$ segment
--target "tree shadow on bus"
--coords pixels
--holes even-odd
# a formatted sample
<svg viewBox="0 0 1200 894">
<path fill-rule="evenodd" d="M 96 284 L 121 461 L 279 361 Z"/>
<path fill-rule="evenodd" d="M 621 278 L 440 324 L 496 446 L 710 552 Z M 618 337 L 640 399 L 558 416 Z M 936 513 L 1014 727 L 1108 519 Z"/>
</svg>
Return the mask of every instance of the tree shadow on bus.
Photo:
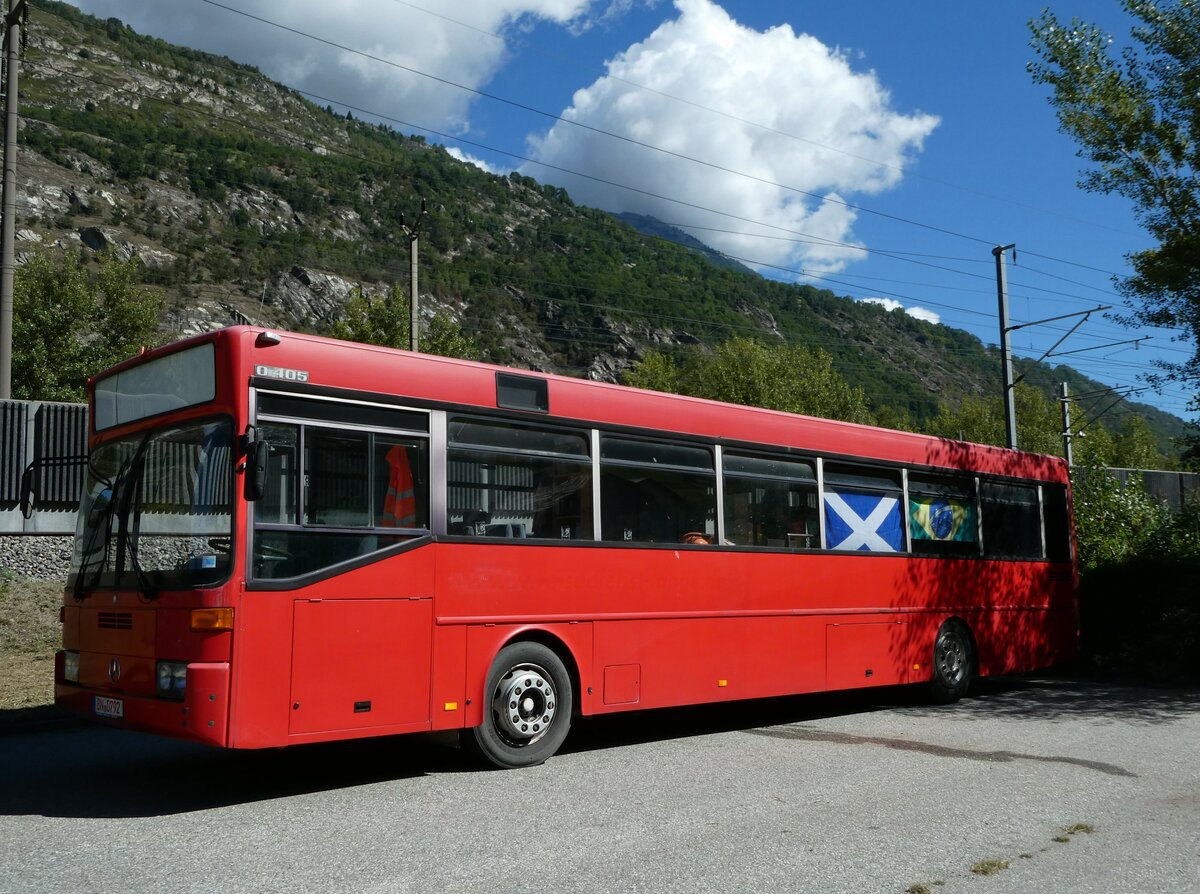
<svg viewBox="0 0 1200 894">
<path fill-rule="evenodd" d="M 1009 468 L 1007 454 L 965 442 L 940 440 L 927 447 L 930 466 L 956 467 L 988 474 L 975 488 L 961 472 L 944 478 L 959 484 L 972 498 L 950 496 L 941 501 L 963 511 L 962 543 L 956 532 L 941 542 L 930 529 L 912 538 L 912 554 L 892 561 L 890 577 L 882 573 L 872 580 L 881 590 L 861 595 L 894 611 L 887 648 L 892 667 L 910 669 L 909 680 L 963 681 L 962 672 L 995 676 L 1026 673 L 1064 664 L 1077 657 L 1078 619 L 1075 591 L 1075 570 L 1069 559 L 1069 522 L 1066 489 L 1061 483 L 1062 462 L 1051 457 L 1012 454 L 1013 468 Z M 941 701 L 953 701 L 959 686 L 941 685 Z M 1028 480 L 990 477 L 1018 474 Z M 923 476 L 929 481 L 941 481 L 940 474 Z"/>
</svg>

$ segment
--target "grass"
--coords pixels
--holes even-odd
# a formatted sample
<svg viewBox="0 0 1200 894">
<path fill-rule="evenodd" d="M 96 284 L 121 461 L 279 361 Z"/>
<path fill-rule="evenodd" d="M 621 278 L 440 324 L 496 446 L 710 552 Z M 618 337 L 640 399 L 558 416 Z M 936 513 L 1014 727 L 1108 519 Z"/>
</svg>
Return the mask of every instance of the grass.
<svg viewBox="0 0 1200 894">
<path fill-rule="evenodd" d="M 51 703 L 53 699 L 53 657 L 62 637 L 58 617 L 63 587 L 62 583 L 29 580 L 0 569 L 0 678 L 5 682 L 0 688 L 0 710 L 36 707 Z"/>
<path fill-rule="evenodd" d="M 1010 865 L 1008 861 L 992 859 L 979 862 L 971 867 L 971 872 L 977 875 L 986 876 L 991 876 L 1009 868 Z"/>
<path fill-rule="evenodd" d="M 1087 823 L 1076 823 L 1064 829 L 1062 834 L 1055 836 L 1052 840 L 1057 843 L 1066 843 L 1070 841 L 1072 836 L 1079 834 L 1092 834 L 1096 829 L 1091 825 Z"/>
<path fill-rule="evenodd" d="M 62 603 L 63 584 L 59 582 L 36 581 L 23 578 L 8 571 L 0 570 L 0 654 L 42 654 L 55 651 L 62 636 L 58 620 L 58 610 Z"/>
</svg>

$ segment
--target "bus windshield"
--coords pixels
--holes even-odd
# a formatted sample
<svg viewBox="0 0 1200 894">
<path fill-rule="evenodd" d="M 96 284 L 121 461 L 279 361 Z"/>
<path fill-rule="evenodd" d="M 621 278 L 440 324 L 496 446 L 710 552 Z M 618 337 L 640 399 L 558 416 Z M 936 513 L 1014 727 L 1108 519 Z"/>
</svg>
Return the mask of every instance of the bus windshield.
<svg viewBox="0 0 1200 894">
<path fill-rule="evenodd" d="M 231 566 L 233 483 L 233 427 L 228 419 L 158 429 L 102 444 L 89 457 L 86 492 L 80 506 L 72 559 L 70 584 L 79 596 L 89 587 L 136 587 L 151 598 L 159 589 L 209 586 L 225 579 Z"/>
</svg>

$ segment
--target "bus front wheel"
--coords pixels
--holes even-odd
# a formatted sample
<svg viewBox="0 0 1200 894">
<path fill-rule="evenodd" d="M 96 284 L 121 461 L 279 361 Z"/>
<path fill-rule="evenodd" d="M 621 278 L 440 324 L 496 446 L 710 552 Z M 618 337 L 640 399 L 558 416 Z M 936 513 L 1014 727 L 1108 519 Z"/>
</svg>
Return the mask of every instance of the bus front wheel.
<svg viewBox="0 0 1200 894">
<path fill-rule="evenodd" d="M 466 743 L 481 757 L 498 768 L 517 768 L 540 764 L 554 754 L 565 739 L 569 729 L 573 704 L 571 680 L 563 663 L 551 649 L 536 642 L 518 642 L 505 647 L 498 654 L 488 674 L 482 725 L 466 732 Z"/>
<path fill-rule="evenodd" d="M 932 701 L 939 704 L 949 704 L 957 701 L 967 693 L 975 677 L 975 650 L 970 634 L 962 621 L 950 620 L 941 625 L 934 643 L 931 694 Z"/>
</svg>

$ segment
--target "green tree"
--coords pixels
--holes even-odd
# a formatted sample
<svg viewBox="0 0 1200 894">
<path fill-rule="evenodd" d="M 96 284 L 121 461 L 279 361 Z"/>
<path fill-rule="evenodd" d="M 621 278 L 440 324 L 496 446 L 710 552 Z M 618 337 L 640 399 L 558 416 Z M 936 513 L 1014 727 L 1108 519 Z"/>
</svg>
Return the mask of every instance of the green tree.
<svg viewBox="0 0 1200 894">
<path fill-rule="evenodd" d="M 430 321 L 428 332 L 423 335 L 420 347 L 425 353 L 470 360 L 484 360 L 482 351 L 474 339 L 462 331 L 461 326 L 445 314 L 437 313 Z"/>
<path fill-rule="evenodd" d="M 1101 467 L 1077 467 L 1073 474 L 1073 495 L 1075 527 L 1081 569 L 1086 573 L 1102 567 L 1121 564 L 1144 552 L 1153 541 L 1159 528 L 1170 522 L 1170 512 L 1145 493 L 1139 476 L 1124 484 Z"/>
<path fill-rule="evenodd" d="M 1142 417 L 1135 415 L 1129 415 L 1115 439 L 1113 465 L 1120 468 L 1139 469 L 1162 469 L 1167 463 L 1159 451 L 1153 434 Z"/>
<path fill-rule="evenodd" d="M 627 385 L 813 416 L 865 423 L 873 421 L 862 390 L 849 384 L 833 367 L 831 357 L 824 352 L 738 337 L 722 343 L 710 354 L 697 349 L 688 353 L 680 363 L 661 353 L 651 352 L 624 377 Z"/>
<path fill-rule="evenodd" d="M 927 424 L 927 433 L 939 436 L 1001 446 L 1005 444 L 1007 439 L 1003 403 L 1000 397 L 986 398 L 966 397 L 957 409 L 945 407 Z M 1017 422 L 1017 441 L 1019 449 L 1033 452 L 1058 455 L 1063 453 L 1061 412 L 1056 402 L 1052 402 L 1042 391 L 1020 382 L 1013 393 Z"/>
<path fill-rule="evenodd" d="M 1112 434 L 1100 424 L 1085 425 L 1083 419 L 1077 422 L 1073 419 L 1073 426 L 1077 433 L 1073 441 L 1073 460 L 1075 465 L 1090 468 L 1115 467 L 1116 446 Z"/>
<path fill-rule="evenodd" d="M 635 387 L 669 393 L 685 393 L 681 386 L 681 375 L 679 367 L 669 354 L 657 351 L 648 351 L 634 368 L 625 373 L 623 380 L 625 384 Z"/>
<path fill-rule="evenodd" d="M 141 346 L 152 343 L 163 304 L 160 297 L 137 286 L 137 261 L 122 261 L 109 254 L 98 255 L 96 273 L 70 257 L 38 251 L 14 273 L 13 396 L 20 399 L 83 401 L 87 378 L 136 353 Z"/>
<path fill-rule="evenodd" d="M 334 322 L 330 332 L 334 338 L 397 348 L 407 348 L 409 344 L 410 324 L 408 302 L 399 285 L 394 285 L 387 295 L 375 297 L 365 294 L 361 286 L 356 287 L 347 304 L 345 317 Z"/>
<path fill-rule="evenodd" d="M 1031 23 L 1033 47 L 1041 59 L 1029 66 L 1035 82 L 1050 86 L 1061 130 L 1077 140 L 1080 155 L 1091 163 L 1080 184 L 1086 190 L 1123 195 L 1133 203 L 1137 216 L 1159 245 L 1130 256 L 1135 274 L 1120 285 L 1121 291 L 1138 304 L 1132 322 L 1179 327 L 1189 331 L 1195 349 L 1192 358 L 1183 364 L 1163 364 L 1168 375 L 1193 387 L 1200 385 L 1200 79 L 1200 5 L 1190 1 L 1121 0 L 1126 12 L 1139 23 L 1132 31 L 1133 43 L 1116 57 L 1110 37 L 1094 25 L 1075 18 L 1066 26 L 1049 10 Z"/>
<path fill-rule="evenodd" d="M 357 287 L 347 304 L 346 316 L 331 326 L 331 335 L 336 338 L 369 344 L 408 349 L 410 342 L 410 304 L 407 292 L 396 283 L 387 294 L 373 297 L 364 293 L 361 287 Z M 474 360 L 482 359 L 482 352 L 476 343 L 447 315 L 439 313 L 432 318 L 427 332 L 421 335 L 419 346 L 423 353 Z"/>
</svg>

